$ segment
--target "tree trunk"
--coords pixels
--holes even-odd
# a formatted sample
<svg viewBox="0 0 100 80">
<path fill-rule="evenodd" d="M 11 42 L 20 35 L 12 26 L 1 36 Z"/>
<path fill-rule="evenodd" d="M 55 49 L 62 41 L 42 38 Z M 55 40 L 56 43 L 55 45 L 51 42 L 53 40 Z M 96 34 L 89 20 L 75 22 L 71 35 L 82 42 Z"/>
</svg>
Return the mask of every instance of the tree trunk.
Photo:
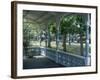
<svg viewBox="0 0 100 80">
<path fill-rule="evenodd" d="M 48 30 L 48 47 L 51 48 L 51 41 L 50 30 Z"/>
<path fill-rule="evenodd" d="M 83 37 L 81 31 L 80 34 L 80 52 L 82 57 L 84 55 L 83 50 Z"/>
<path fill-rule="evenodd" d="M 69 33 L 69 45 L 71 45 L 71 35 Z"/>
<path fill-rule="evenodd" d="M 62 44 L 63 48 L 63 51 L 66 51 L 66 34 L 64 34 L 63 37 L 63 46 Z"/>
</svg>

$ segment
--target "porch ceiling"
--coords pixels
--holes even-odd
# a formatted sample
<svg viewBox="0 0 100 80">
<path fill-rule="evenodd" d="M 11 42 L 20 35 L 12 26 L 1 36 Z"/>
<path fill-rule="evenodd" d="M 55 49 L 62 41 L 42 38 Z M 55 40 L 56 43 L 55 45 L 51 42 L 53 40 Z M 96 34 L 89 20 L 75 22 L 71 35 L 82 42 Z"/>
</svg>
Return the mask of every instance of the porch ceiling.
<svg viewBox="0 0 100 80">
<path fill-rule="evenodd" d="M 23 13 L 24 13 L 23 16 L 26 22 L 28 21 L 33 22 L 35 22 L 39 24 L 44 24 L 51 20 L 51 21 L 55 21 L 57 16 L 66 15 L 70 14 L 71 13 L 59 12 L 55 12 L 41 11 L 36 11 L 24 10 Z"/>
</svg>

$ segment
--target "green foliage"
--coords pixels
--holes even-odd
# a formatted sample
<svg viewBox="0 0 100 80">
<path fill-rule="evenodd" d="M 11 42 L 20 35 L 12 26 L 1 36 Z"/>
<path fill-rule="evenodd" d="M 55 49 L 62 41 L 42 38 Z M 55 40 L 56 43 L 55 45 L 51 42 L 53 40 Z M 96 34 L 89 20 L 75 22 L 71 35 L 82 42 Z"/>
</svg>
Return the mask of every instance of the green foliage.
<svg viewBox="0 0 100 80">
<path fill-rule="evenodd" d="M 55 22 L 51 22 L 48 27 L 49 31 L 53 34 L 55 34 L 57 31 L 56 27 L 56 23 Z"/>
<path fill-rule="evenodd" d="M 77 32 L 80 33 L 81 32 L 83 36 L 85 33 L 86 29 L 85 20 L 84 16 L 80 15 L 77 14 L 75 17 L 76 21 L 75 25 L 77 26 Z M 78 26 L 79 26 L 79 27 L 78 28 Z"/>
<path fill-rule="evenodd" d="M 38 36 L 40 32 L 39 30 L 40 30 L 39 26 L 38 28 L 36 24 L 28 23 L 30 22 L 26 23 L 28 22 L 23 22 L 23 46 L 26 47 L 30 46 L 30 42 L 31 40 L 36 39 L 37 35 Z"/>
<path fill-rule="evenodd" d="M 72 14 L 72 15 L 68 15 L 63 17 L 63 19 L 61 20 L 61 25 L 60 24 L 61 34 L 62 36 L 65 36 L 63 37 L 63 45 L 62 45 L 63 46 L 63 50 L 66 51 L 66 39 L 67 37 L 66 36 L 68 34 L 70 35 L 70 34 L 73 35 L 73 34 L 80 34 L 81 42 L 83 42 L 83 40 L 82 37 L 85 35 L 85 31 L 86 31 L 85 19 L 83 15 L 80 15 L 80 14 Z M 81 45 L 83 45 L 83 43 Z M 65 37 L 66 37 L 66 38 Z M 70 42 L 70 41 L 69 42 Z"/>
<path fill-rule="evenodd" d="M 70 15 L 68 16 L 64 16 L 64 17 L 61 21 L 61 34 L 66 34 L 71 33 L 69 34 L 74 34 L 76 30 L 75 20 L 75 16 L 74 15 Z"/>
</svg>

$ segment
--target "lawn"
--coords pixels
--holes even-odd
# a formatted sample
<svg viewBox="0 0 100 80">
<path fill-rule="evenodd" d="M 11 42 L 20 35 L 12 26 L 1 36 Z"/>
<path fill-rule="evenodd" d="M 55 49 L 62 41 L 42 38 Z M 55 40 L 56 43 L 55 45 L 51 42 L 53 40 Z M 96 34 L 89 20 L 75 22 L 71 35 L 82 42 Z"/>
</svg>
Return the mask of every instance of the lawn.
<svg viewBox="0 0 100 80">
<path fill-rule="evenodd" d="M 81 55 L 80 50 L 80 43 L 71 43 L 71 44 L 70 46 L 67 42 L 66 45 L 66 52 L 73 53 L 71 54 Z M 34 46 L 39 46 L 40 48 L 40 41 L 31 41 L 31 45 Z M 56 42 L 54 41 L 51 42 L 51 47 L 52 49 L 56 49 Z M 63 50 L 62 43 L 61 41 L 58 45 L 58 50 L 64 51 Z M 44 47 L 46 46 L 46 44 L 44 40 L 42 43 L 41 41 L 41 46 Z M 85 44 L 83 44 L 83 49 L 85 53 Z M 91 47 L 89 47 L 89 53 L 91 53 Z"/>
</svg>

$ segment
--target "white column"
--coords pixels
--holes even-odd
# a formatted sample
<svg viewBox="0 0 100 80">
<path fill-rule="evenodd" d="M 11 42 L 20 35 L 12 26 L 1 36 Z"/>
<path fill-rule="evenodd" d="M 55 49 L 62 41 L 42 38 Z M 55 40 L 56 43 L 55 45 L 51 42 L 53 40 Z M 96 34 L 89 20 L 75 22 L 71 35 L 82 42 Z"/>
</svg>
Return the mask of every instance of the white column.
<svg viewBox="0 0 100 80">
<path fill-rule="evenodd" d="M 60 21 L 61 15 L 57 15 L 56 20 L 57 33 L 56 34 L 56 50 L 57 48 L 56 55 L 56 63 L 58 63 L 58 58 L 59 56 L 57 50 L 58 52 L 59 46 L 59 41 L 60 29 Z"/>
<path fill-rule="evenodd" d="M 87 22 L 86 26 L 87 24 L 86 29 L 86 44 L 85 49 L 86 47 L 85 52 L 85 56 L 84 54 L 85 58 L 85 65 L 90 65 L 91 60 L 90 62 L 89 49 L 89 36 L 90 36 L 89 32 L 90 20 L 90 15 L 88 13 L 87 18 Z"/>
</svg>

